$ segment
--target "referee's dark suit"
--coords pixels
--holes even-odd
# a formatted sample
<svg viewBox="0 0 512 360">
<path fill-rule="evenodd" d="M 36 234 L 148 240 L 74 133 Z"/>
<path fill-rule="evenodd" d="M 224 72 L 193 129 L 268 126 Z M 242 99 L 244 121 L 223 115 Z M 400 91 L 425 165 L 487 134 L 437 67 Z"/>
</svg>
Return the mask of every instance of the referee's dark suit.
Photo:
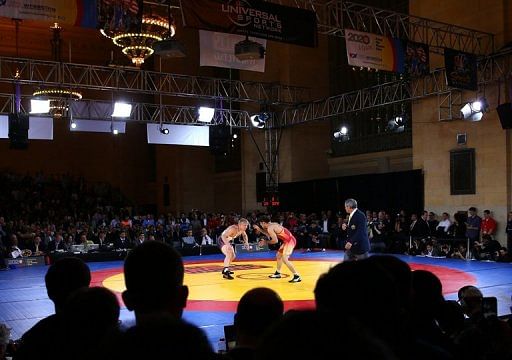
<svg viewBox="0 0 512 360">
<path fill-rule="evenodd" d="M 344 260 L 360 260 L 368 257 L 368 253 L 370 249 L 370 244 L 367 229 L 367 220 L 365 214 L 357 208 L 355 208 L 347 226 L 347 236 Z"/>
</svg>

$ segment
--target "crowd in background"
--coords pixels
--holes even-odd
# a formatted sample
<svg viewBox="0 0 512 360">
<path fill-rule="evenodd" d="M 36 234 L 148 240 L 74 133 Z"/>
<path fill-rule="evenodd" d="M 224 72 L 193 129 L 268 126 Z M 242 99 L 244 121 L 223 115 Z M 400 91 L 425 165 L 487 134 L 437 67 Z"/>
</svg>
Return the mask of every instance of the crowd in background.
<svg viewBox="0 0 512 360">
<path fill-rule="evenodd" d="M 243 215 L 235 213 L 208 213 L 194 209 L 186 214 L 159 214 L 141 209 L 131 203 L 108 184 L 90 184 L 82 179 L 70 175 L 50 176 L 42 174 L 22 176 L 4 172 L 0 176 L 0 185 L 3 190 L 0 194 L 0 255 L 4 258 L 44 254 L 55 251 L 71 251 L 73 245 L 82 245 L 86 248 L 93 243 L 99 245 L 94 249 L 105 250 L 130 249 L 147 240 L 157 240 L 178 248 L 208 246 L 215 246 L 217 236 L 228 226 L 235 223 Z M 512 213 L 506 226 L 500 226 L 499 230 L 507 233 L 508 248 L 494 239 L 499 227 L 488 209 L 483 212 L 483 218 L 479 217 L 475 208 L 470 208 L 468 212 L 458 212 L 451 217 L 447 212 L 439 215 L 426 211 L 409 215 L 403 210 L 393 216 L 391 211 L 366 211 L 368 222 L 367 226 L 373 254 L 379 252 L 465 259 L 466 258 L 510 262 L 510 250 L 512 234 Z M 342 249 L 346 235 L 341 226 L 347 220 L 347 215 L 327 210 L 316 213 L 274 212 L 273 219 L 291 231 L 297 239 L 297 248 L 306 251 L 322 251 L 326 249 Z M 256 211 L 244 215 L 253 225 L 261 213 Z M 247 232 L 252 243 L 258 241 L 250 225 Z M 5 266 L 0 260 L 0 267 Z"/>
</svg>

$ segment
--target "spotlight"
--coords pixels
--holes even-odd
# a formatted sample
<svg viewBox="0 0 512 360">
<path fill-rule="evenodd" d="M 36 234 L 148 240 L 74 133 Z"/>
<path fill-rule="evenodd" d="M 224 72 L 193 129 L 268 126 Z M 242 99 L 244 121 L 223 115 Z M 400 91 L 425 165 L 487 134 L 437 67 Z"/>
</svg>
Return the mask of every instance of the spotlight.
<svg viewBox="0 0 512 360">
<path fill-rule="evenodd" d="M 237 139 L 238 137 L 239 136 L 235 133 L 234 135 L 233 133 L 233 139 Z"/>
<path fill-rule="evenodd" d="M 160 129 L 159 129 L 161 133 L 165 135 L 169 134 L 169 129 L 167 128 L 160 127 Z"/>
<path fill-rule="evenodd" d="M 125 103 L 121 102 L 116 102 L 114 105 L 114 110 L 111 116 L 114 117 L 125 117 L 123 118 L 129 117 L 131 113 L 132 105 L 130 104 Z"/>
<path fill-rule="evenodd" d="M 386 130 L 390 132 L 394 132 L 399 133 L 404 131 L 405 129 L 406 118 L 404 114 L 396 116 L 395 117 L 388 121 L 388 124 Z"/>
<path fill-rule="evenodd" d="M 115 128 L 112 127 L 112 134 L 114 135 L 118 135 L 119 134 L 119 130 Z"/>
<path fill-rule="evenodd" d="M 77 125 L 73 120 L 70 125 L 71 129 L 76 129 L 77 127 Z"/>
<path fill-rule="evenodd" d="M 270 114 L 268 113 L 259 113 L 261 114 L 256 114 L 251 116 L 250 119 L 253 127 L 260 128 L 260 129 L 264 128 L 266 123 L 270 117 Z"/>
<path fill-rule="evenodd" d="M 48 100 L 35 99 L 31 99 L 31 109 L 30 113 L 40 114 L 47 113 L 50 111 L 50 101 Z"/>
<path fill-rule="evenodd" d="M 198 116 L 198 121 L 201 122 L 209 123 L 211 122 L 213 118 L 215 113 L 215 109 L 214 108 L 204 107 L 200 107 L 198 110 L 199 118 Z"/>
<path fill-rule="evenodd" d="M 342 126 L 339 131 L 335 132 L 333 135 L 336 140 L 341 141 L 347 141 L 351 138 L 350 137 L 348 133 L 348 129 L 346 126 Z"/>
<path fill-rule="evenodd" d="M 483 118 L 483 113 L 488 110 L 489 105 L 484 97 L 473 102 L 469 102 L 462 107 L 461 112 L 462 118 L 469 121 L 479 121 Z"/>
</svg>

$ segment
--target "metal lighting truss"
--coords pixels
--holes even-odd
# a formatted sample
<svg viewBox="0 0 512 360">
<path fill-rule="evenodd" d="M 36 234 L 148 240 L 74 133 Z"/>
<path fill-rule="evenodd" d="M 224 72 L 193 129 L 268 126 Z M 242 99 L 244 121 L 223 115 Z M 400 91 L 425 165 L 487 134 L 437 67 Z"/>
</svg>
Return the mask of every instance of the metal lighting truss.
<svg viewBox="0 0 512 360">
<path fill-rule="evenodd" d="M 435 94 L 444 98 L 439 100 L 440 108 L 447 103 L 452 104 L 452 90 L 446 87 L 444 70 L 435 70 L 429 77 L 388 83 L 335 96 L 323 100 L 307 103 L 309 91 L 305 88 L 274 84 L 180 75 L 122 67 L 113 67 L 0 57 L 0 82 L 11 83 L 16 75 L 20 84 L 30 84 L 34 86 L 57 87 L 85 90 L 120 92 L 183 98 L 218 100 L 265 105 L 275 105 L 286 110 L 276 114 L 271 127 L 289 126 L 307 121 L 316 120 L 346 113 L 399 102 L 418 99 Z M 426 19 L 341 0 L 324 1 L 318 0 L 293 0 L 285 3 L 316 11 L 319 32 L 327 35 L 344 36 L 344 29 L 349 28 L 423 42 L 435 48 L 447 47 L 484 55 L 492 50 L 494 45 L 493 35 Z M 496 68 L 502 72 L 508 67 L 500 67 L 498 57 L 479 62 L 479 84 L 496 80 Z M 164 109 L 179 109 L 179 107 L 162 104 L 169 101 L 158 100 L 155 104 L 136 104 L 142 109 L 160 109 L 143 111 L 137 120 L 148 121 L 157 113 L 162 114 Z M 246 115 L 241 116 L 229 116 L 229 121 L 241 127 L 251 126 Z"/>
<path fill-rule="evenodd" d="M 325 119 L 344 114 L 407 101 L 418 100 L 433 95 L 439 95 L 439 104 L 449 108 L 450 114 L 452 113 L 451 105 L 462 104 L 461 91 L 447 86 L 445 69 L 437 69 L 427 76 L 408 80 L 404 79 L 346 93 L 295 107 L 289 107 L 279 114 L 277 126 L 290 126 L 310 121 Z M 494 55 L 480 58 L 478 62 L 478 83 L 480 87 L 512 76 L 512 48 Z M 454 115 L 440 114 L 440 120 L 453 119 Z"/>
<path fill-rule="evenodd" d="M 196 107 L 188 106 L 179 106 L 162 104 L 142 103 L 136 102 L 132 104 L 132 112 L 129 119 L 123 119 L 119 121 L 174 124 L 185 125 L 199 125 L 203 126 L 207 124 L 197 121 L 198 116 Z M 112 103 L 101 100 L 80 100 L 80 106 L 75 106 L 71 105 L 74 119 L 100 120 L 111 120 Z M 251 127 L 250 114 L 245 111 L 235 110 L 217 109 L 212 122 L 208 125 L 225 124 L 237 128 L 247 128 Z M 0 93 L 0 114 L 6 114 L 14 111 L 15 105 L 15 95 L 11 94 Z M 21 112 L 28 113 L 29 111 L 24 104 L 27 104 L 30 97 L 26 95 L 21 103 Z M 40 116 L 45 117 L 50 115 L 42 115 L 34 114 L 34 116 Z"/>
<path fill-rule="evenodd" d="M 344 29 L 351 29 L 415 41 L 427 44 L 434 48 L 449 48 L 481 55 L 485 55 L 494 51 L 494 38 L 493 34 L 419 17 L 356 3 L 340 0 L 325 1 L 319 0 L 294 0 L 289 2 L 297 7 L 314 11 L 317 15 L 317 24 L 319 33 L 329 35 L 344 37 Z M 279 0 L 272 0 L 272 2 L 283 2 Z"/>
<path fill-rule="evenodd" d="M 265 145 L 266 177 L 266 187 L 267 191 L 273 192 L 277 192 L 279 181 L 279 152 L 280 138 L 282 129 L 270 128 L 265 131 Z"/>
<path fill-rule="evenodd" d="M 306 101 L 309 94 L 308 89 L 304 88 L 273 83 L 264 83 L 182 75 L 153 71 L 147 71 L 129 67 L 114 67 L 46 61 L 41 60 L 0 57 L 0 82 L 7 82 L 11 83 L 17 74 L 19 83 L 37 86 L 70 88 L 84 90 L 110 91 L 200 99 L 205 99 L 278 105 L 288 105 Z"/>
</svg>

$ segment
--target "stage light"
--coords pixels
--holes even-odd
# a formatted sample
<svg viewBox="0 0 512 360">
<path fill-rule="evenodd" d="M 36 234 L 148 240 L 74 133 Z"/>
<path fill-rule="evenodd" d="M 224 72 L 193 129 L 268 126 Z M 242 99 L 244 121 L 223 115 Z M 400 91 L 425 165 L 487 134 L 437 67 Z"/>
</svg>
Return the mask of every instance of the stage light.
<svg viewBox="0 0 512 360">
<path fill-rule="evenodd" d="M 348 141 L 350 138 L 348 129 L 346 126 L 342 126 L 339 131 L 335 132 L 333 135 L 336 140 L 341 141 Z"/>
<path fill-rule="evenodd" d="M 469 121 L 479 121 L 483 118 L 483 113 L 488 110 L 489 105 L 484 97 L 475 101 L 466 103 L 462 108 L 461 111 L 462 118 Z"/>
<path fill-rule="evenodd" d="M 266 123 L 269 119 L 270 118 L 270 114 L 268 113 L 263 112 L 263 113 L 256 114 L 251 116 L 250 118 L 252 126 L 260 129 L 264 128 Z"/>
<path fill-rule="evenodd" d="M 50 111 L 50 101 L 48 100 L 35 99 L 31 99 L 31 109 L 30 113 L 40 114 L 47 113 Z"/>
<path fill-rule="evenodd" d="M 167 128 L 160 127 L 160 129 L 159 129 L 161 133 L 165 135 L 169 134 L 169 129 Z"/>
<path fill-rule="evenodd" d="M 233 134 L 233 139 L 237 139 L 238 137 L 238 135 L 237 134 Z"/>
<path fill-rule="evenodd" d="M 386 130 L 390 132 L 394 132 L 399 133 L 405 131 L 406 117 L 403 113 L 402 115 L 398 115 L 389 120 L 388 123 Z"/>
<path fill-rule="evenodd" d="M 204 107 L 200 107 L 198 110 L 198 115 L 199 113 L 198 120 L 199 122 L 210 123 L 213 119 L 215 113 L 215 109 L 214 108 Z"/>
<path fill-rule="evenodd" d="M 111 116 L 114 117 L 121 117 L 125 118 L 130 116 L 132 108 L 132 105 L 130 104 L 125 103 L 121 102 L 116 102 L 114 105 L 114 110 Z"/>
<path fill-rule="evenodd" d="M 113 135 L 118 135 L 119 133 L 118 129 L 113 129 L 112 131 Z"/>
<path fill-rule="evenodd" d="M 71 129 L 76 129 L 77 128 L 77 124 L 73 121 L 72 120 L 70 125 Z"/>
</svg>

